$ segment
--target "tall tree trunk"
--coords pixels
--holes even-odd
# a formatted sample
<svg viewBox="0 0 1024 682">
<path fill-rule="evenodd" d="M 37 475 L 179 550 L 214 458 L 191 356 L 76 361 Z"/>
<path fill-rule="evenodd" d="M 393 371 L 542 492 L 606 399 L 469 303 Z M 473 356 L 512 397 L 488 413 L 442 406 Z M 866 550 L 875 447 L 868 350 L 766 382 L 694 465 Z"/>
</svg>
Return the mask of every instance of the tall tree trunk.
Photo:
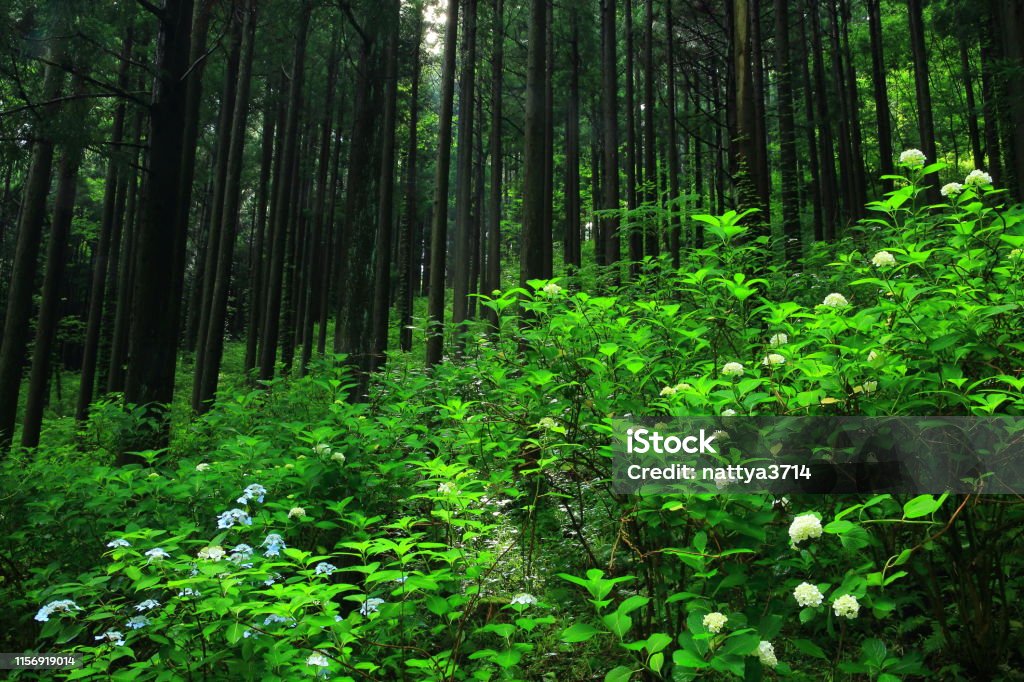
<svg viewBox="0 0 1024 682">
<path fill-rule="evenodd" d="M 645 5 L 644 38 L 644 126 L 645 135 L 644 148 L 644 171 L 647 191 L 644 201 L 651 206 L 660 206 L 657 168 L 655 118 L 655 69 L 653 53 L 653 31 L 654 21 L 653 0 L 646 0 Z M 659 212 L 647 218 L 647 227 L 645 237 L 645 255 L 657 257 L 660 251 Z"/>
<path fill-rule="evenodd" d="M 86 112 L 80 101 L 68 110 L 68 123 L 75 131 L 65 145 L 59 165 L 57 186 L 46 258 L 46 265 L 32 359 L 30 376 L 21 436 L 21 447 L 31 448 L 38 445 L 44 408 L 48 392 L 53 347 L 60 318 L 61 290 L 68 258 L 68 246 L 74 210 L 79 169 L 82 157 L 81 121 L 85 119 Z M 83 93 L 83 82 L 76 77 L 74 89 L 76 95 Z"/>
<path fill-rule="evenodd" d="M 822 44 L 820 19 L 817 9 L 819 0 L 808 0 L 812 45 L 816 111 L 819 128 L 819 156 L 821 173 L 822 239 L 832 241 L 835 237 L 838 218 L 838 204 L 836 192 L 837 184 L 834 159 L 834 148 L 823 61 L 823 48 Z"/>
<path fill-rule="evenodd" d="M 123 202 L 124 186 L 122 181 L 123 165 L 119 148 L 123 140 L 126 104 L 122 101 L 115 107 L 111 133 L 111 145 L 114 150 L 109 160 L 104 183 L 104 195 L 99 238 L 95 246 L 81 374 L 75 417 L 80 423 L 86 419 L 93 397 L 104 304 L 104 298 L 112 240 L 119 202 Z M 133 27 L 129 25 L 124 39 L 118 75 L 118 86 L 123 89 L 129 88 L 129 67 L 134 40 Z"/>
<path fill-rule="evenodd" d="M 983 168 L 984 166 L 977 107 L 974 88 L 974 80 L 969 57 L 968 44 L 964 39 L 960 37 L 959 44 L 961 75 L 964 85 L 967 109 L 967 122 L 973 162 L 975 168 Z"/>
<path fill-rule="evenodd" d="M 471 190 L 472 178 L 476 36 L 477 0 L 464 0 L 463 26 L 464 30 L 462 64 L 459 100 L 457 157 L 456 162 L 456 209 L 453 270 L 453 303 L 452 322 L 455 328 L 455 347 L 461 352 L 464 345 L 462 336 L 466 331 L 465 322 L 467 318 L 470 262 L 472 255 L 470 251 Z"/>
<path fill-rule="evenodd" d="M 544 234 L 545 130 L 547 113 L 544 107 L 544 89 L 546 50 L 546 18 L 547 0 L 530 0 L 531 11 L 529 24 L 524 139 L 523 222 L 520 243 L 520 286 L 527 287 L 527 280 L 544 278 L 544 255 L 543 246 Z"/>
<path fill-rule="evenodd" d="M 882 175 L 894 175 L 894 157 L 892 141 L 891 115 L 890 110 L 884 58 L 884 41 L 881 17 L 881 0 L 867 0 L 868 19 L 872 62 L 872 77 L 880 159 L 879 169 Z M 893 181 L 885 178 L 882 182 L 882 192 L 887 193 L 893 190 Z"/>
<path fill-rule="evenodd" d="M 442 66 L 440 112 L 438 138 L 438 156 L 436 164 L 430 243 L 430 261 L 426 355 L 426 365 L 433 366 L 440 362 L 443 355 L 447 234 L 448 193 L 452 134 L 451 125 L 454 90 L 455 61 L 457 45 L 459 0 L 448 0 L 443 62 Z"/>
<path fill-rule="evenodd" d="M 797 190 L 797 163 L 792 81 L 793 75 L 790 40 L 788 0 L 774 0 L 775 26 L 776 66 L 778 82 L 778 100 L 782 217 L 786 256 L 792 266 L 796 266 L 802 254 L 801 231 Z"/>
<path fill-rule="evenodd" d="M 59 104 L 48 104 L 42 109 L 42 114 L 33 130 L 34 143 L 22 203 L 18 227 L 16 248 L 8 292 L 2 343 L 0 347 L 0 455 L 10 445 L 13 439 L 29 327 L 25 321 L 30 319 L 44 222 L 46 217 L 46 204 L 50 186 L 54 149 L 51 127 L 55 122 Z M 53 102 L 59 96 L 63 80 L 63 70 L 60 65 L 64 57 L 62 42 L 54 41 L 48 49 L 48 64 L 45 69 L 42 96 L 43 102 Z M 64 28 L 55 26 L 58 36 Z"/>
<path fill-rule="evenodd" d="M 504 0 L 494 0 L 493 15 L 491 90 L 491 116 L 489 136 L 489 143 L 491 164 L 488 207 L 487 236 L 486 242 L 488 253 L 486 261 L 485 294 L 490 295 L 501 286 L 501 228 L 503 160 L 502 151 L 502 112 L 504 53 Z M 498 328 L 498 311 L 488 308 L 485 315 L 492 327 Z"/>
<path fill-rule="evenodd" d="M 852 139 L 853 139 L 851 106 L 848 100 L 840 41 L 840 33 L 836 0 L 827 0 L 828 37 L 831 49 L 831 74 L 838 114 L 838 131 L 837 138 L 839 154 L 840 184 L 844 214 L 847 222 L 854 217 L 855 193 L 854 165 Z"/>
<path fill-rule="evenodd" d="M 221 221 L 221 234 L 212 293 L 211 308 L 205 343 L 206 354 L 202 377 L 202 385 L 199 400 L 193 407 L 203 413 L 212 403 L 217 389 L 222 357 L 229 288 L 241 198 L 241 177 L 248 118 L 250 88 L 252 75 L 256 20 L 254 3 L 250 1 L 243 4 L 241 56 L 234 102 Z"/>
<path fill-rule="evenodd" d="M 668 235 L 669 249 L 672 260 L 672 267 L 676 269 L 680 267 L 680 245 L 681 222 L 679 216 L 682 211 L 679 180 L 680 172 L 679 141 L 677 137 L 676 123 L 677 113 L 675 69 L 675 45 L 673 11 L 672 10 L 673 0 L 665 0 L 665 34 L 667 55 L 667 129 L 669 205 Z M 697 190 L 698 194 L 702 191 L 698 184 Z M 685 89 L 684 91 L 684 110 L 685 108 Z"/>
<path fill-rule="evenodd" d="M 845 66 L 846 99 L 848 103 L 850 119 L 852 154 L 852 175 L 853 179 L 851 215 L 858 220 L 865 217 L 865 205 L 867 201 L 867 184 L 860 119 L 860 102 L 857 81 L 849 39 L 849 29 L 851 22 L 850 0 L 839 0 L 842 23 L 841 44 L 843 58 L 842 62 Z"/>
<path fill-rule="evenodd" d="M 625 144 L 626 161 L 625 161 L 628 220 L 628 243 L 631 274 L 635 276 L 639 270 L 637 263 L 642 259 L 644 235 L 641 229 L 636 223 L 636 209 L 638 205 L 638 186 L 636 149 L 637 145 L 634 82 L 635 77 L 633 35 L 633 0 L 625 0 L 624 18 L 625 90 L 626 139 Z"/>
<path fill-rule="evenodd" d="M 765 99 L 763 45 L 761 22 L 761 0 L 749 0 L 748 8 L 750 67 L 750 82 L 752 90 L 753 120 L 753 141 L 752 150 L 755 155 L 753 162 L 754 178 L 758 199 L 758 204 L 762 211 L 758 221 L 767 228 L 770 224 L 770 205 L 771 179 L 768 161 L 768 149 L 767 128 L 765 120 Z"/>
<path fill-rule="evenodd" d="M 1000 117 L 1002 106 L 1002 89 L 993 70 L 996 65 L 998 53 L 995 26 L 995 18 L 993 13 L 987 22 L 981 22 L 980 41 L 983 111 L 985 123 L 985 155 L 988 161 L 988 170 L 997 186 L 1002 185 L 1002 156 L 1000 148 Z"/>
<path fill-rule="evenodd" d="M 179 316 L 184 274 L 185 221 L 179 220 L 168 230 L 167 217 L 176 215 L 188 190 L 182 186 L 183 149 L 195 141 L 185 139 L 188 97 L 188 77 L 193 0 L 166 0 L 161 17 L 156 79 L 150 110 L 148 175 L 136 235 L 134 274 L 127 369 L 125 383 L 125 399 L 128 404 L 143 406 L 153 413 L 147 427 L 139 429 L 132 442 L 126 442 L 118 460 L 122 464 L 140 460 L 129 451 L 163 448 L 169 440 L 169 405 L 173 397 L 180 323 Z"/>
<path fill-rule="evenodd" d="M 262 345 L 260 349 L 259 378 L 265 381 L 273 378 L 279 340 L 282 302 L 282 288 L 286 255 L 288 225 L 290 221 L 293 188 L 292 175 L 297 153 L 298 139 L 298 121 L 301 114 L 302 93 L 308 32 L 312 3 L 304 0 L 299 14 L 294 56 L 288 97 L 286 124 L 281 136 L 280 176 L 275 184 L 274 212 L 271 222 L 271 239 L 269 264 L 265 289 L 265 309 L 263 317 Z"/>
<path fill-rule="evenodd" d="M 754 208 L 762 209 L 758 188 L 758 164 L 756 111 L 754 102 L 755 94 L 753 86 L 749 28 L 750 24 L 748 0 L 732 0 L 732 57 L 735 105 L 735 129 L 732 140 L 731 151 L 734 173 L 734 189 L 738 206 L 743 209 Z M 763 224 L 763 216 L 755 216 L 751 222 Z"/>
<path fill-rule="evenodd" d="M 907 0 L 911 53 L 914 67 L 918 120 L 918 130 L 920 138 L 921 149 L 927 158 L 928 163 L 934 163 L 937 159 L 931 97 L 929 81 L 930 73 L 927 57 L 922 11 L 922 0 Z M 926 195 L 929 202 L 936 203 L 940 201 L 938 173 L 933 173 L 924 178 L 928 187 Z"/>
<path fill-rule="evenodd" d="M 541 243 L 542 251 L 542 267 L 540 278 L 549 279 L 553 276 L 553 240 L 554 152 L 554 112 L 553 79 L 555 61 L 554 50 L 553 21 L 554 5 L 552 0 L 548 0 L 545 17 L 544 123 L 544 196 L 543 200 L 544 212 Z"/>
<path fill-rule="evenodd" d="M 619 232 L 619 218 L 615 213 L 619 211 L 617 96 L 616 28 L 615 17 L 615 0 L 602 0 L 602 122 L 603 154 L 603 209 L 608 212 L 600 219 L 602 239 L 597 247 L 603 255 L 603 265 L 613 265 L 621 259 L 621 244 Z"/>
<path fill-rule="evenodd" d="M 579 48 L 579 8 L 574 6 L 569 8 L 570 39 L 569 90 L 566 123 L 566 162 L 565 192 L 566 214 L 565 233 L 563 243 L 563 260 L 571 273 L 581 266 L 580 183 L 579 82 L 580 63 Z"/>
<path fill-rule="evenodd" d="M 423 34 L 423 9 L 417 4 L 413 10 L 415 14 L 410 97 L 409 102 L 409 132 L 405 168 L 406 174 L 405 203 L 399 247 L 398 266 L 398 293 L 399 343 L 401 351 L 410 352 L 412 347 L 412 326 L 414 266 L 418 264 L 418 258 L 414 255 L 418 212 L 418 159 L 419 91 L 422 67 L 421 50 Z"/>
<path fill-rule="evenodd" d="M 372 326 L 373 344 L 369 368 L 374 371 L 384 364 L 388 341 L 388 326 L 390 306 L 394 190 L 397 93 L 397 58 L 399 35 L 399 0 L 387 0 L 386 4 L 388 8 L 384 23 L 389 29 L 386 35 L 384 112 L 383 110 L 383 138 L 380 168 L 380 193 L 378 213 L 373 314 Z"/>
<path fill-rule="evenodd" d="M 1009 94 L 1007 106 L 1005 131 L 1008 137 L 1005 152 L 1006 162 L 1004 168 L 1007 186 L 1015 195 L 1018 200 L 1024 200 L 1024 93 L 1024 48 L 1021 37 L 1024 32 L 1024 0 L 1001 0 L 999 22 L 1001 29 L 1002 55 L 1005 60 L 1006 80 L 1006 90 Z"/>
</svg>

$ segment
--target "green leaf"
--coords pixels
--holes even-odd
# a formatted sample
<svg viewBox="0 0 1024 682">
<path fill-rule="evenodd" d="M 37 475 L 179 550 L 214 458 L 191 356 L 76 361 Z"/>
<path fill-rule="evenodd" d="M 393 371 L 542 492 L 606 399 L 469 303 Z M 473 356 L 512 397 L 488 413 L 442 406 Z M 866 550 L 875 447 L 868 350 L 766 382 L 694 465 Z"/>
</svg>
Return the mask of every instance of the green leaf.
<svg viewBox="0 0 1024 682">
<path fill-rule="evenodd" d="M 594 636 L 603 632 L 586 623 L 578 623 L 571 626 L 563 632 L 561 638 L 563 642 L 574 643 L 587 641 Z"/>
<path fill-rule="evenodd" d="M 602 618 L 602 622 L 620 639 L 623 639 L 632 626 L 632 619 L 627 615 L 618 611 L 606 615 Z"/>
<path fill-rule="evenodd" d="M 792 645 L 801 652 L 810 656 L 824 660 L 828 660 L 824 651 L 821 647 L 807 639 L 794 639 Z"/>
<path fill-rule="evenodd" d="M 903 509 L 905 518 L 910 519 L 918 518 L 929 515 L 936 511 L 942 504 L 945 500 L 948 494 L 944 494 L 937 499 L 930 494 L 923 494 L 912 499 L 905 504 Z"/>
<path fill-rule="evenodd" d="M 685 668 L 705 668 L 709 666 L 709 663 L 700 658 L 690 651 L 685 649 L 678 649 L 673 652 L 672 658 L 675 665 Z"/>
<path fill-rule="evenodd" d="M 604 679 L 605 682 L 627 682 L 632 678 L 633 672 L 632 670 L 624 666 L 618 666 L 607 673 Z"/>
</svg>

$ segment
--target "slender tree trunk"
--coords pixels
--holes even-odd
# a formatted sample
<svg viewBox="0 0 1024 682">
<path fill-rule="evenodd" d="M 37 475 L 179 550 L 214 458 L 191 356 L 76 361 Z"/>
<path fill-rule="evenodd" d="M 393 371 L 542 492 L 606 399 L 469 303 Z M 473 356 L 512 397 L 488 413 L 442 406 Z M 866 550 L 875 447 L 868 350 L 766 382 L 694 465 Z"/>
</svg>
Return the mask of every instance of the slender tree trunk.
<svg viewBox="0 0 1024 682">
<path fill-rule="evenodd" d="M 645 202 L 651 206 L 660 206 L 656 151 L 657 147 L 655 125 L 655 81 L 654 77 L 655 71 L 653 52 L 653 31 L 654 21 L 653 0 L 646 0 L 645 5 L 644 40 L 644 127 L 645 134 L 644 149 L 644 161 L 646 188 Z M 645 238 L 645 255 L 657 257 L 660 251 L 659 219 L 656 214 L 647 219 L 647 228 Z"/>
<path fill-rule="evenodd" d="M 563 243 L 563 259 L 570 273 L 581 266 L 580 184 L 579 81 L 580 64 L 579 47 L 579 9 L 574 6 L 567 9 L 569 13 L 570 37 L 569 91 L 566 124 L 566 166 L 565 189 L 566 214 L 565 233 Z"/>
<path fill-rule="evenodd" d="M 554 52 L 553 20 L 554 6 L 552 0 L 548 0 L 545 17 L 544 123 L 544 196 L 543 200 L 544 212 L 541 243 L 542 251 L 542 269 L 540 275 L 541 279 L 550 279 L 553 275 L 553 244 L 554 240 L 553 227 L 554 163 L 554 112 L 553 79 L 555 61 Z"/>
<path fill-rule="evenodd" d="M 217 390 L 222 358 L 229 288 L 241 198 L 241 177 L 247 124 L 255 38 L 255 4 L 246 1 L 240 9 L 243 13 L 240 68 L 237 77 L 237 90 L 234 101 L 221 222 L 221 233 L 212 294 L 211 309 L 205 344 L 206 354 L 202 377 L 200 400 L 193 407 L 202 413 L 211 405 Z"/>
<path fill-rule="evenodd" d="M 675 69 L 675 45 L 673 11 L 672 10 L 673 0 L 665 0 L 665 34 L 667 55 L 667 130 L 669 205 L 668 224 L 669 249 L 672 260 L 672 267 L 676 269 L 680 268 L 680 239 L 681 227 L 679 215 L 681 211 L 681 195 L 679 182 L 680 170 L 679 145 L 676 126 L 677 111 Z"/>
<path fill-rule="evenodd" d="M 756 175 L 758 171 L 757 132 L 755 98 L 752 76 L 749 29 L 750 23 L 748 0 L 732 0 L 732 55 L 735 101 L 735 130 L 732 141 L 731 150 L 734 172 L 734 189 L 738 206 L 743 209 L 752 208 L 761 208 Z M 761 216 L 756 216 L 753 220 L 761 223 Z"/>
<path fill-rule="evenodd" d="M 544 278 L 544 258 L 543 243 L 544 239 L 545 149 L 545 130 L 547 113 L 544 108 L 544 88 L 546 52 L 546 18 L 547 0 L 530 0 L 531 9 L 528 39 L 527 74 L 524 137 L 523 221 L 520 244 L 520 286 L 527 287 L 528 280 Z"/>
<path fill-rule="evenodd" d="M 922 0 L 907 0 L 911 52 L 914 68 L 917 102 L 918 126 L 921 148 L 929 163 L 935 162 L 937 158 L 930 87 L 929 83 L 930 73 L 928 64 L 922 13 Z M 939 192 L 939 180 L 936 172 L 925 177 L 925 182 L 928 186 L 926 193 L 929 202 L 938 203 L 941 198 Z"/>
<path fill-rule="evenodd" d="M 451 125 L 454 89 L 455 60 L 457 45 L 459 0 L 448 0 L 441 83 L 440 115 L 438 137 L 438 155 L 436 166 L 435 187 L 431 225 L 426 356 L 426 365 L 431 366 L 438 364 L 442 358 L 444 342 L 445 283 L 446 273 L 447 225 L 449 178 L 452 133 Z"/>
<path fill-rule="evenodd" d="M 814 71 L 816 111 L 819 128 L 819 155 L 821 172 L 822 238 L 827 241 L 834 241 L 838 219 L 838 205 L 836 191 L 837 184 L 834 159 L 834 148 L 823 61 L 820 19 L 817 9 L 817 0 L 807 0 L 810 8 L 809 18 L 812 28 L 811 34 Z"/>
<path fill-rule="evenodd" d="M 13 439 L 25 352 L 29 329 L 27 322 L 30 318 L 47 200 L 49 192 L 54 151 L 51 127 L 55 121 L 58 104 L 44 106 L 42 115 L 33 131 L 34 142 L 22 203 L 18 227 L 16 249 L 8 291 L 6 312 L 0 356 L 0 454 L 7 449 Z M 48 51 L 49 65 L 45 68 L 42 95 L 42 101 L 52 102 L 59 96 L 63 80 L 63 71 L 59 64 L 63 61 L 63 44 L 54 41 Z M 54 27 L 58 35 L 63 28 Z"/>
<path fill-rule="evenodd" d="M 959 42 L 959 46 L 961 73 L 965 91 L 967 110 L 967 122 L 973 162 L 975 168 L 983 168 L 984 166 L 977 107 L 975 96 L 973 75 L 971 67 L 967 42 L 961 38 Z"/>
<path fill-rule="evenodd" d="M 1007 133 L 1006 148 L 1004 152 L 1006 161 L 1004 168 L 1007 186 L 1018 200 L 1024 200 L 1024 93 L 1024 48 L 1021 37 L 1024 32 L 1024 0 L 1001 0 L 999 22 L 1001 29 L 1002 55 L 1005 60 L 1006 81 L 1006 91 L 1010 93 L 1007 103 L 1005 134 Z"/>
<path fill-rule="evenodd" d="M 412 328 L 413 295 L 414 267 L 419 263 L 414 254 L 416 240 L 415 236 L 418 212 L 418 159 L 419 91 L 422 67 L 421 52 L 423 32 L 423 20 L 422 7 L 417 5 L 413 7 L 415 13 L 410 95 L 409 100 L 409 131 L 406 160 L 405 208 L 402 221 L 398 252 L 398 290 L 399 346 L 402 351 L 409 352 L 412 347 Z"/>
<path fill-rule="evenodd" d="M 470 243 L 471 198 L 473 143 L 477 0 L 464 0 L 463 26 L 464 30 L 461 80 L 460 84 L 456 170 L 456 209 L 453 278 L 453 303 L 452 322 L 455 328 L 455 346 L 460 353 L 464 346 L 463 335 L 466 331 L 465 322 L 467 318 L 470 262 L 472 255 L 469 249 Z"/>
<path fill-rule="evenodd" d="M 768 148 L 767 129 L 765 121 L 765 109 L 764 62 L 762 53 L 763 43 L 761 24 L 761 0 L 749 0 L 748 7 L 750 67 L 750 83 L 752 90 L 753 122 L 753 141 L 752 150 L 754 154 L 752 167 L 758 199 L 758 205 L 762 211 L 758 219 L 767 229 L 770 224 L 770 201 L 771 179 L 768 161 Z"/>
<path fill-rule="evenodd" d="M 988 170 L 997 186 L 1002 185 L 1002 157 L 999 143 L 1000 131 L 1001 89 L 993 72 L 997 57 L 996 41 L 993 35 L 994 31 L 990 29 L 995 22 L 993 17 L 989 22 L 983 22 L 980 36 L 983 112 L 985 123 L 984 133 L 985 137 L 985 153 L 988 163 Z"/>
<path fill-rule="evenodd" d="M 778 103 L 782 213 L 783 233 L 786 257 L 792 266 L 796 266 L 802 254 L 801 231 L 797 190 L 797 163 L 792 81 L 793 75 L 790 44 L 789 9 L 787 0 L 774 0 L 775 27 L 776 67 L 778 83 Z"/>
<path fill-rule="evenodd" d="M 636 222 L 636 211 L 638 204 L 638 186 L 636 149 L 637 145 L 634 82 L 633 9 L 633 0 L 625 0 L 624 19 L 625 81 L 625 98 L 626 132 L 625 151 L 627 207 L 629 214 L 627 222 L 629 257 L 631 262 L 630 271 L 634 277 L 639 271 L 637 263 L 642 259 L 644 234 Z"/>
<path fill-rule="evenodd" d="M 892 142 L 891 115 L 890 110 L 884 58 L 884 41 L 881 18 L 880 0 L 867 0 L 867 4 L 872 64 L 872 77 L 876 114 L 880 160 L 879 168 L 882 175 L 894 175 L 894 156 Z M 887 193 L 893 190 L 893 180 L 882 180 L 882 192 Z"/>
<path fill-rule="evenodd" d="M 258 344 L 264 303 L 262 293 L 262 284 L 266 261 L 265 248 L 269 193 L 269 183 L 274 160 L 274 138 L 277 109 L 272 92 L 268 92 L 265 106 L 262 130 L 260 171 L 257 190 L 256 221 L 252 260 L 250 265 L 248 298 L 249 318 L 247 327 L 244 369 L 247 376 L 256 368 Z"/>
<path fill-rule="evenodd" d="M 384 24 L 393 24 L 386 36 L 384 109 L 383 114 L 383 142 L 380 166 L 380 196 L 378 214 L 373 315 L 372 326 L 373 343 L 370 365 L 371 372 L 376 370 L 385 363 L 388 340 L 388 327 L 391 298 L 391 268 L 394 192 L 396 115 L 397 103 L 397 62 L 399 22 L 399 0 L 387 0 L 388 9 Z"/>
<path fill-rule="evenodd" d="M 849 42 L 849 28 L 851 23 L 850 0 L 839 0 L 842 23 L 841 44 L 843 58 L 842 62 L 845 66 L 846 97 L 850 114 L 850 121 L 852 153 L 851 157 L 853 177 L 851 215 L 858 220 L 865 216 L 865 205 L 867 201 L 867 184 L 860 119 L 860 101 L 856 74 L 853 63 L 853 57 Z"/>
<path fill-rule="evenodd" d="M 489 143 L 491 164 L 488 208 L 487 237 L 486 241 L 488 252 L 486 261 L 485 294 L 490 295 L 501 286 L 501 228 L 503 160 L 502 151 L 502 135 L 504 48 L 504 0 L 494 0 L 493 15 L 491 90 L 491 116 L 489 136 Z M 488 308 L 485 314 L 492 327 L 496 329 L 499 321 L 497 312 Z"/>
<path fill-rule="evenodd" d="M 123 164 L 118 154 L 124 136 L 125 102 L 119 102 L 114 111 L 111 135 L 112 156 L 108 162 L 104 185 L 104 195 L 99 238 L 95 248 L 80 383 L 75 417 L 80 423 L 86 419 L 93 396 L 104 304 L 104 297 L 108 266 L 117 208 L 124 191 L 122 182 Z M 118 78 L 118 86 L 126 90 L 130 82 L 128 71 L 133 45 L 133 28 L 129 26 L 123 43 Z"/>
<path fill-rule="evenodd" d="M 260 350 L 259 379 L 266 381 L 273 378 L 280 332 L 282 297 L 288 228 L 293 200 L 293 175 L 298 143 L 298 123 L 301 112 L 303 83 L 308 32 L 312 3 L 304 0 L 300 11 L 288 98 L 286 123 L 282 136 L 280 176 L 275 185 L 276 196 L 271 230 L 272 236 L 265 300 L 266 304 L 263 321 L 262 346 Z"/>
<path fill-rule="evenodd" d="M 621 255 L 621 244 L 619 232 L 619 217 L 610 212 L 619 211 L 617 96 L 616 27 L 615 18 L 615 0 L 602 0 L 602 87 L 603 187 L 603 209 L 609 212 L 601 218 L 601 228 L 602 240 L 597 247 L 603 254 L 603 265 L 613 265 L 619 262 Z"/>
</svg>

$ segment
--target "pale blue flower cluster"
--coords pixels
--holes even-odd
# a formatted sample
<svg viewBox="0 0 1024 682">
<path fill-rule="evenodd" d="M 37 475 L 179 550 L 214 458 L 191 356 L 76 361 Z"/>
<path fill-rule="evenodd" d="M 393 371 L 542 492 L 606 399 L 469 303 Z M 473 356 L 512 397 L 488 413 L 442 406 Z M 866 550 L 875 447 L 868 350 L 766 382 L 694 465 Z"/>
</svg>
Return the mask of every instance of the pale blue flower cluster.
<svg viewBox="0 0 1024 682">
<path fill-rule="evenodd" d="M 118 538 L 111 541 L 106 546 L 113 549 L 120 548 L 129 547 L 130 543 L 126 540 L 122 538 Z"/>
<path fill-rule="evenodd" d="M 242 496 L 237 499 L 237 503 L 241 504 L 245 504 L 254 499 L 260 503 L 264 503 L 264 497 L 267 491 L 261 484 L 251 484 L 244 489 Z"/>
<path fill-rule="evenodd" d="M 279 556 L 281 550 L 286 548 L 286 545 L 282 537 L 278 534 L 269 534 L 261 545 L 261 547 L 265 547 L 267 548 L 263 555 L 267 557 Z"/>
<path fill-rule="evenodd" d="M 136 610 L 141 612 L 151 610 L 160 606 L 160 604 L 157 600 L 153 599 L 148 599 L 135 606 Z"/>
<path fill-rule="evenodd" d="M 241 509 L 235 508 L 221 513 L 218 517 L 218 528 L 223 529 L 228 529 L 237 524 L 246 525 L 252 525 L 252 520 L 248 513 Z"/>
<path fill-rule="evenodd" d="M 149 561 L 147 561 L 147 564 L 155 560 L 160 560 L 165 559 L 171 557 L 164 549 L 157 547 L 159 548 L 154 548 L 145 552 L 145 556 L 149 557 Z"/>
<path fill-rule="evenodd" d="M 113 630 L 109 630 L 100 635 L 94 637 L 95 640 L 102 640 L 110 642 L 117 646 L 125 646 L 124 635 L 119 631 Z"/>
<path fill-rule="evenodd" d="M 320 562 L 315 566 L 314 573 L 317 575 L 323 575 L 330 576 L 334 572 L 338 570 L 337 567 L 330 563 L 326 562 Z"/>
<path fill-rule="evenodd" d="M 50 616 L 55 612 L 68 613 L 74 610 L 82 610 L 71 600 L 64 599 L 53 601 L 41 607 L 34 618 L 38 622 L 47 622 Z"/>
<path fill-rule="evenodd" d="M 378 611 L 380 606 L 384 603 L 384 600 L 379 598 L 367 598 L 360 607 L 359 611 L 361 615 L 365 616 Z"/>
<path fill-rule="evenodd" d="M 145 616 L 136 616 L 131 618 L 127 621 L 126 626 L 131 629 L 140 629 L 150 624 L 152 622 Z"/>
<path fill-rule="evenodd" d="M 232 549 L 229 559 L 232 562 L 240 565 L 244 568 L 251 568 L 253 563 L 244 563 L 249 559 L 250 559 L 254 551 L 252 547 L 247 544 L 239 544 Z"/>
</svg>

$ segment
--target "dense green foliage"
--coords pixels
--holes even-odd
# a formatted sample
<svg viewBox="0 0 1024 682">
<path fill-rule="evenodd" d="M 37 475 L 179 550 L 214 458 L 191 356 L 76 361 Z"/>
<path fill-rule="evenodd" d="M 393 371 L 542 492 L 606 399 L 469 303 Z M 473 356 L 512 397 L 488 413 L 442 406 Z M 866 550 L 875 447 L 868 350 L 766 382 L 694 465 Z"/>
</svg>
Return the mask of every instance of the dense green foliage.
<svg viewBox="0 0 1024 682">
<path fill-rule="evenodd" d="M 762 265 L 768 244 L 748 241 L 736 214 L 694 217 L 706 226 L 707 248 L 688 252 L 681 269 L 650 259 L 636 282 L 614 288 L 592 271 L 481 299 L 502 314 L 500 332 L 471 326 L 463 353 L 429 371 L 399 354 L 371 381 L 369 401 L 351 402 L 348 371 L 326 361 L 304 378 L 276 379 L 260 390 L 225 389 L 213 410 L 175 433 L 170 452 L 143 452 L 149 466 L 113 467 L 120 434 L 138 427 L 114 405 L 99 405 L 74 439 L 50 433 L 41 450 L 2 461 L 1 560 L 10 579 L 0 585 L 0 650 L 81 651 L 93 654 L 69 678 L 170 679 L 408 679 L 628 680 L 633 679 L 1004 679 L 1021 666 L 1021 509 L 1012 499 L 973 496 L 837 498 L 739 494 L 624 496 L 609 491 L 610 421 L 621 415 L 923 414 L 1024 415 L 1024 345 L 1019 334 L 1024 296 L 1024 211 L 1004 207 L 1002 194 L 985 184 L 969 185 L 940 205 L 925 206 L 918 182 L 927 169 L 910 167 L 894 192 L 870 206 L 872 216 L 837 243 L 819 246 L 797 275 Z M 820 593 L 820 606 L 800 606 L 793 592 L 804 582 L 802 595 Z M 742 376 L 722 374 L 724 364 L 743 363 Z"/>
</svg>

